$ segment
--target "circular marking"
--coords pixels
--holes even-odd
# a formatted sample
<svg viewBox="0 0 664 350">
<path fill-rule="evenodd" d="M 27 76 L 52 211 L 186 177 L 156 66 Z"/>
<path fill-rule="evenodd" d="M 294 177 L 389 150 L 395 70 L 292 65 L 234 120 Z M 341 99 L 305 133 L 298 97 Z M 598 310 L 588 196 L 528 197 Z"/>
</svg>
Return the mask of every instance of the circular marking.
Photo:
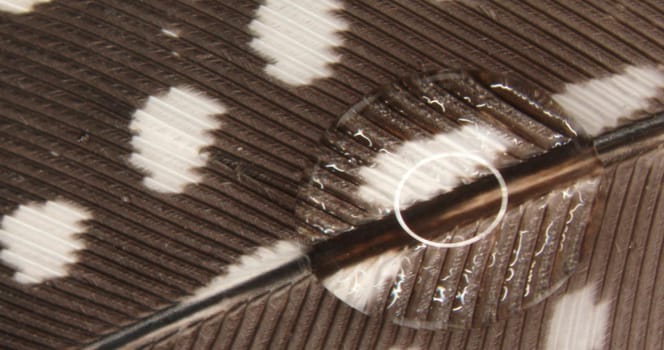
<svg viewBox="0 0 664 350">
<path fill-rule="evenodd" d="M 488 162 L 482 158 L 472 154 L 456 152 L 450 153 L 438 153 L 421 160 L 414 166 L 407 171 L 401 178 L 395 191 L 393 206 L 394 214 L 399 224 L 405 232 L 415 239 L 429 246 L 440 248 L 453 248 L 466 246 L 474 243 L 482 239 L 491 233 L 503 219 L 506 213 L 508 201 L 508 190 L 504 179 L 498 170 Z M 462 241 L 450 243 L 442 242 L 437 242 L 424 238 L 413 231 L 407 224 L 403 218 L 400 207 L 401 193 L 405 184 L 415 171 L 426 164 L 445 158 L 463 158 L 474 161 L 485 167 L 492 173 L 499 183 L 501 194 L 501 202 L 499 210 L 496 216 L 489 226 L 484 230 L 471 238 Z"/>
</svg>

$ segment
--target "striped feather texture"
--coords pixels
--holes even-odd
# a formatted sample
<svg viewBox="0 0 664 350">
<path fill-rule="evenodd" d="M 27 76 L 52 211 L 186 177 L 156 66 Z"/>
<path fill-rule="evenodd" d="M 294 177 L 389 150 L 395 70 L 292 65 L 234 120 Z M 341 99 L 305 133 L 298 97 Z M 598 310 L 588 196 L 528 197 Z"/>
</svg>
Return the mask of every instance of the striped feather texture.
<svg viewBox="0 0 664 350">
<path fill-rule="evenodd" d="M 17 278 L 17 263 L 0 258 L 0 349 L 137 348 L 490 348 L 543 347 L 554 336 L 564 342 L 569 334 L 549 329 L 565 296 L 592 286 L 596 304 L 608 303 L 607 327 L 600 344 L 617 349 L 656 349 L 663 341 L 664 303 L 661 250 L 663 217 L 661 132 L 656 123 L 664 105 L 660 81 L 664 54 L 664 5 L 658 1 L 410 1 L 329 0 L 303 5 L 297 1 L 119 0 L 0 0 L 0 217 L 7 219 L 26 205 L 44 206 L 69 202 L 87 214 L 63 275 L 32 284 Z M 479 244 L 438 254 L 430 248 L 415 250 L 412 241 L 396 241 L 409 253 L 400 287 L 404 296 L 392 307 L 359 312 L 323 287 L 317 263 L 346 265 L 342 257 L 366 258 L 350 249 L 344 256 L 330 258 L 337 239 L 365 224 L 390 220 L 387 211 L 351 197 L 367 178 L 344 178 L 321 164 L 349 164 L 353 168 L 371 163 L 380 148 L 367 147 L 358 131 L 390 130 L 369 139 L 388 151 L 401 144 L 458 129 L 458 119 L 465 117 L 489 125 L 515 146 L 498 156 L 501 171 L 548 155 L 556 149 L 591 146 L 597 132 L 618 137 L 597 145 L 601 171 L 546 191 L 517 198 L 499 229 Z M 553 97 L 632 70 L 655 72 L 639 76 L 640 85 L 649 87 L 633 112 L 589 129 L 576 127 L 589 123 L 587 110 L 603 111 L 572 98 L 573 109 Z M 190 305 L 186 300 L 222 276 L 234 275 L 248 260 L 260 274 Z M 157 114 L 162 129 L 148 123 L 149 139 L 136 114 L 155 100 L 163 102 L 174 91 L 186 91 L 187 103 L 171 102 Z M 475 213 L 472 222 L 439 230 L 470 235 L 491 217 Z M 444 271 L 454 275 L 444 291 L 449 303 L 429 309 Z M 300 247 L 304 256 L 274 258 L 271 248 L 285 243 Z M 564 188 L 575 188 L 593 203 L 568 220 L 580 197 L 565 195 Z M 456 294 L 465 287 L 473 307 L 454 314 Z M 482 170 L 460 182 L 461 193 L 484 180 Z M 516 263 L 503 303 L 497 302 L 512 261 Z M 628 101 L 590 89 L 591 101 Z M 0 229 L 0 253 L 13 250 L 3 225 Z M 152 178 L 171 183 L 166 192 L 147 185 Z M 375 302 L 388 303 L 395 278 Z M 470 256 L 485 259 L 485 271 L 474 270 Z M 454 76 L 431 82 L 431 72 L 454 72 Z M 522 227 L 538 234 L 527 239 L 517 239 Z M 493 277 L 485 290 L 470 280 Z M 496 252 L 495 273 L 488 268 L 490 252 Z M 363 163 L 348 163 L 344 150 Z M 65 218 L 49 213 L 53 226 Z M 495 105 L 492 110 L 477 106 L 484 101 Z M 389 246 L 377 245 L 373 257 Z"/>
</svg>

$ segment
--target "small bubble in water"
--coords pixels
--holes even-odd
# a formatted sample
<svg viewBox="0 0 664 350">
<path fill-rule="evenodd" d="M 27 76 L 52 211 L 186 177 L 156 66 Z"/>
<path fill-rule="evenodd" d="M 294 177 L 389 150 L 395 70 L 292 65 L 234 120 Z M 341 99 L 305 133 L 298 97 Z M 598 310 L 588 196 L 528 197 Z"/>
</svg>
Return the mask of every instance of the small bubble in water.
<svg viewBox="0 0 664 350">
<path fill-rule="evenodd" d="M 89 132 L 85 131 L 78 136 L 77 141 L 79 143 L 87 143 L 90 139 L 91 136 L 90 136 Z"/>
</svg>

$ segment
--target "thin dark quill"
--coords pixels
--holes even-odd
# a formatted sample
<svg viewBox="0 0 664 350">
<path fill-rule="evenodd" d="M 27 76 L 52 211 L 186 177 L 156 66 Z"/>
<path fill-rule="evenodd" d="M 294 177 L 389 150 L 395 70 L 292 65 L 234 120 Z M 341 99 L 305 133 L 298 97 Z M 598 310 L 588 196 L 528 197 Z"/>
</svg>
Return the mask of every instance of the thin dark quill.
<svg viewBox="0 0 664 350">
<path fill-rule="evenodd" d="M 323 278 L 346 266 L 396 247 L 416 244 L 414 240 L 403 232 L 392 214 L 382 219 L 359 226 L 336 237 L 312 246 L 307 255 L 235 287 L 194 303 L 169 307 L 88 347 L 98 349 L 115 349 L 126 345 L 140 338 L 202 311 L 224 300 L 247 293 L 264 290 L 277 280 L 293 280 L 313 271 L 319 278 Z M 529 199 L 574 182 L 583 176 L 600 174 L 605 167 L 649 151 L 664 145 L 664 112 L 603 135 L 592 141 L 567 144 L 524 163 L 500 170 L 509 188 L 510 206 L 515 206 Z M 486 177 L 450 192 L 413 206 L 403 211 L 403 216 L 413 228 L 427 238 L 435 238 L 426 232 L 442 232 L 471 221 L 487 213 L 496 212 L 500 202 L 500 192 L 493 177 Z"/>
</svg>

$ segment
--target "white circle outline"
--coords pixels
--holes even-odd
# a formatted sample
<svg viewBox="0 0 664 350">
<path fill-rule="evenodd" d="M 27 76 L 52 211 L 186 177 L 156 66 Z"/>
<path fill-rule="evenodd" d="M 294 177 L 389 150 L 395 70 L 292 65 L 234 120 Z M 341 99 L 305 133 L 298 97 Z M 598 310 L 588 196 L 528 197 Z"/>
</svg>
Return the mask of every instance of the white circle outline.
<svg viewBox="0 0 664 350">
<path fill-rule="evenodd" d="M 484 159 L 472 154 L 457 152 L 452 152 L 448 153 L 438 153 L 421 160 L 414 166 L 407 171 L 401 178 L 395 191 L 393 206 L 394 214 L 401 228 L 413 238 L 427 245 L 439 248 L 454 248 L 466 246 L 475 243 L 490 234 L 493 229 L 497 227 L 504 217 L 506 213 L 508 202 L 508 190 L 504 179 L 498 170 Z M 499 183 L 501 194 L 501 203 L 500 208 L 496 216 L 489 226 L 480 233 L 468 239 L 462 241 L 450 243 L 432 241 L 424 238 L 417 234 L 407 225 L 402 216 L 400 207 L 401 193 L 407 181 L 417 169 L 430 162 L 446 158 L 463 158 L 472 160 L 487 168 L 495 177 Z"/>
</svg>

